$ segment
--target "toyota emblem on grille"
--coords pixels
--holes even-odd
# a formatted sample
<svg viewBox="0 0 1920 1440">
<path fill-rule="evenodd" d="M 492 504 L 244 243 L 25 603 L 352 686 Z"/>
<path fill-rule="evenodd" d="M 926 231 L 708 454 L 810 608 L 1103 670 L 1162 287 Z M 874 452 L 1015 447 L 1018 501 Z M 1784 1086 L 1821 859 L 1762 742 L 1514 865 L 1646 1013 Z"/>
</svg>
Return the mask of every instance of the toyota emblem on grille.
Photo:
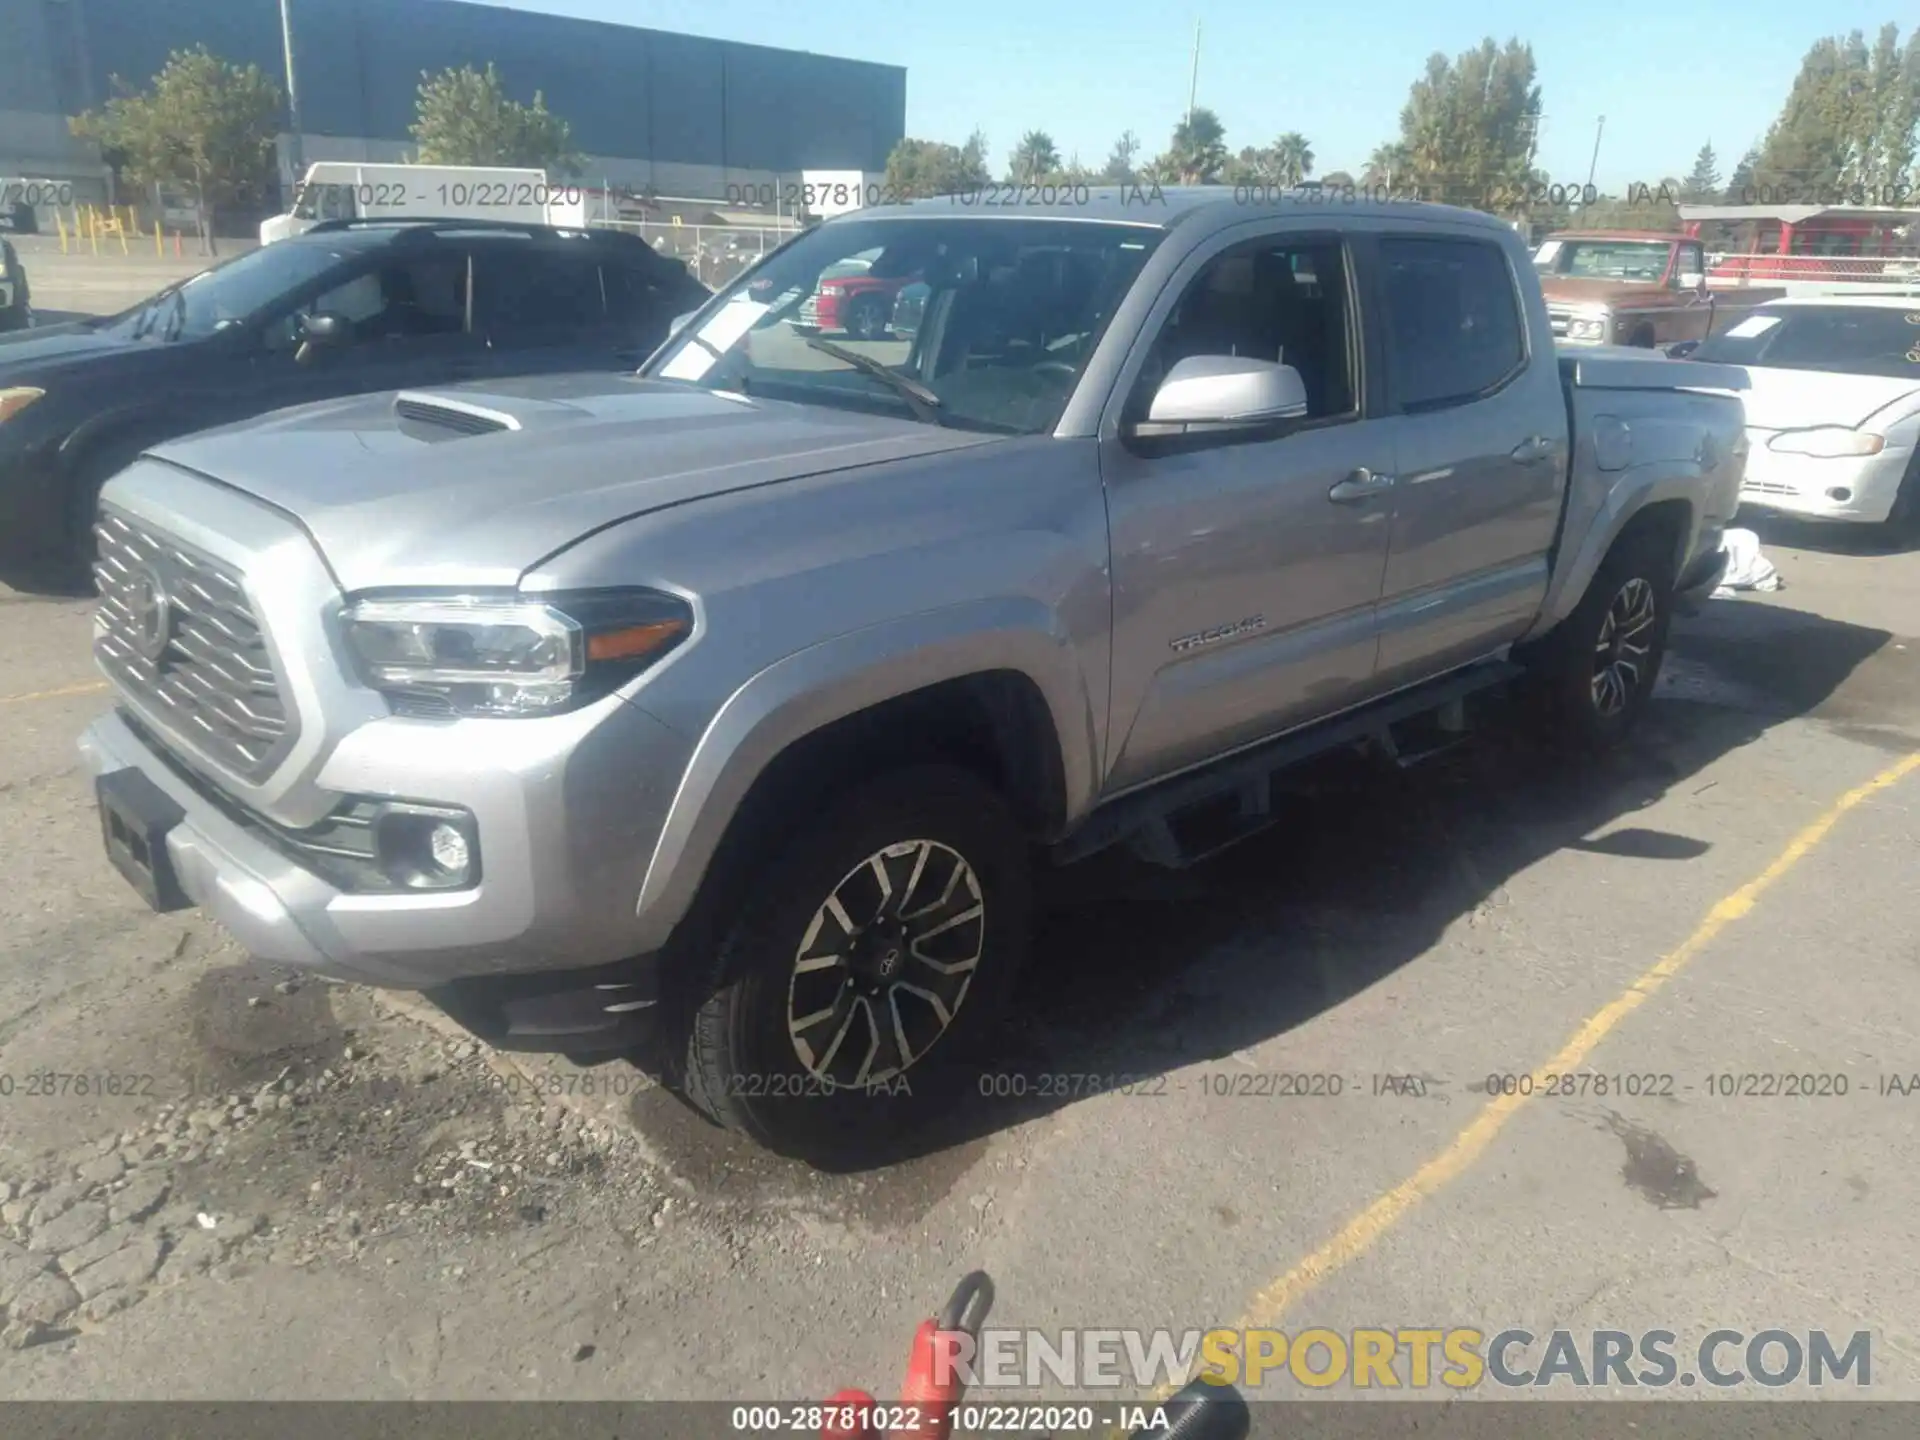
<svg viewBox="0 0 1920 1440">
<path fill-rule="evenodd" d="M 172 599 L 161 576 L 151 568 L 144 567 L 135 573 L 128 585 L 124 598 L 131 619 L 133 644 L 150 661 L 158 662 L 172 639 L 174 616 Z"/>
</svg>

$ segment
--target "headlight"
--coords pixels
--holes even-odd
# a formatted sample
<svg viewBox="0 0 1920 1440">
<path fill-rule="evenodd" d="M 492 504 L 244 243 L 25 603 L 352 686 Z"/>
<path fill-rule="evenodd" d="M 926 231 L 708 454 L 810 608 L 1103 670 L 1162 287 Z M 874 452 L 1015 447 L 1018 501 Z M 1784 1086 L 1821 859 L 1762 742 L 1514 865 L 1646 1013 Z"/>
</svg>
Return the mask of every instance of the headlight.
<svg viewBox="0 0 1920 1440">
<path fill-rule="evenodd" d="M 1868 456 L 1879 453 L 1885 446 L 1885 438 L 1881 435 L 1839 427 L 1821 427 L 1807 430 L 1783 432 L 1772 437 L 1768 444 L 1769 449 L 1779 453 L 1804 455 L 1819 458 L 1838 458 Z"/>
<path fill-rule="evenodd" d="M 1596 316 L 1588 316 L 1571 319 L 1568 328 L 1568 339 L 1599 340 L 1606 338 L 1611 324 L 1610 316 L 1603 314 Z"/>
<path fill-rule="evenodd" d="M 412 712 L 480 716 L 524 716 L 556 713 L 605 694 L 665 655 L 692 631 L 693 614 L 684 600 L 654 591 L 618 590 L 542 598 L 491 599 L 470 597 L 365 600 L 349 606 L 343 617 L 346 637 L 365 683 L 393 698 L 401 709 Z"/>
<path fill-rule="evenodd" d="M 0 424 L 8 420 L 44 395 L 44 390 L 34 387 L 0 387 Z"/>
</svg>

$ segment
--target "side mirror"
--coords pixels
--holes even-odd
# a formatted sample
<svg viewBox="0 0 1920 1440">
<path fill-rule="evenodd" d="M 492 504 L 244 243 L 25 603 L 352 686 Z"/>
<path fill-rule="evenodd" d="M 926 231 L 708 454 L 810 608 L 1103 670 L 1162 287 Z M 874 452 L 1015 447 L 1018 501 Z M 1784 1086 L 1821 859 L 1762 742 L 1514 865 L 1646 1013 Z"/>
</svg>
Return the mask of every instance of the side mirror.
<svg viewBox="0 0 1920 1440">
<path fill-rule="evenodd" d="M 1681 272 L 1676 279 L 1678 287 L 1685 290 L 1697 290 L 1705 287 L 1705 275 L 1699 272 Z"/>
<path fill-rule="evenodd" d="M 1699 347 L 1700 342 L 1689 340 L 1675 343 L 1665 348 L 1664 353 L 1669 359 L 1686 359 Z"/>
<path fill-rule="evenodd" d="M 687 312 L 672 318 L 669 323 L 668 332 L 669 337 L 678 333 L 694 316 L 698 312 Z"/>
<path fill-rule="evenodd" d="M 1262 428 L 1284 420 L 1304 417 L 1308 411 L 1305 390 L 1299 372 L 1289 365 L 1245 357 L 1202 355 L 1179 360 L 1168 372 L 1153 397 L 1146 420 L 1134 429 L 1136 434 L 1147 436 L 1200 432 L 1225 433 Z"/>
</svg>

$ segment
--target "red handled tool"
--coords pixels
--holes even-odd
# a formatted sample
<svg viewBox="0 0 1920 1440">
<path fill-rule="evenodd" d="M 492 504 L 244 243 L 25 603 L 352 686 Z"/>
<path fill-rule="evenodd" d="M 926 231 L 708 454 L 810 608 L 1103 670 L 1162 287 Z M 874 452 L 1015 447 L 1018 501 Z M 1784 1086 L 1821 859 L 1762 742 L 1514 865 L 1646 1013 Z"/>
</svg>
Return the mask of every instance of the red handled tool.
<svg viewBox="0 0 1920 1440">
<path fill-rule="evenodd" d="M 877 1402 L 874 1396 L 862 1390 L 849 1388 L 838 1392 L 827 1401 L 828 1417 L 821 1430 L 821 1440 L 882 1440 L 872 1424 L 872 1412 Z"/>
<path fill-rule="evenodd" d="M 899 1403 L 906 1425 L 892 1429 L 889 1440 L 948 1440 L 953 1426 L 953 1411 L 964 1392 L 964 1382 L 954 1368 L 957 1361 L 973 1362 L 980 1329 L 993 1302 L 993 1284 L 985 1272 L 973 1271 L 963 1278 L 939 1314 L 921 1323 L 913 1342 Z"/>
</svg>

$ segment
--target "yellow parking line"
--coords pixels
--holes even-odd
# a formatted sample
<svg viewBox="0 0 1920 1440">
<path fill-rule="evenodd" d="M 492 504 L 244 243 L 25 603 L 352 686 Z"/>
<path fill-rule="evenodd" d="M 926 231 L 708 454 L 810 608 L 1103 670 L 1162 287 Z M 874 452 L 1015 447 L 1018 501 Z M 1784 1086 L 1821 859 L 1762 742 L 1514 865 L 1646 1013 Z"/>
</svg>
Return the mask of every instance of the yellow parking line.
<svg viewBox="0 0 1920 1440">
<path fill-rule="evenodd" d="M 0 696 L 0 706 L 18 704 L 84 694 L 98 693 L 109 688 L 103 680 L 11 696 Z"/>
<path fill-rule="evenodd" d="M 1465 1172 L 1531 1097 L 1527 1094 L 1501 1095 L 1491 1099 L 1447 1147 L 1356 1215 L 1329 1240 L 1257 1294 L 1239 1328 L 1269 1328 L 1291 1306 L 1371 1248 L 1413 1207 Z M 1920 768 L 1920 752 L 1913 753 L 1838 799 L 1827 811 L 1797 834 L 1766 870 L 1715 904 L 1692 934 L 1634 981 L 1627 990 L 1587 1019 L 1559 1051 L 1534 1073 L 1534 1091 L 1546 1094 L 1546 1073 L 1576 1070 L 1609 1033 L 1674 977 L 1729 924 L 1749 914 L 1760 896 L 1818 845 L 1846 812 Z"/>
</svg>

